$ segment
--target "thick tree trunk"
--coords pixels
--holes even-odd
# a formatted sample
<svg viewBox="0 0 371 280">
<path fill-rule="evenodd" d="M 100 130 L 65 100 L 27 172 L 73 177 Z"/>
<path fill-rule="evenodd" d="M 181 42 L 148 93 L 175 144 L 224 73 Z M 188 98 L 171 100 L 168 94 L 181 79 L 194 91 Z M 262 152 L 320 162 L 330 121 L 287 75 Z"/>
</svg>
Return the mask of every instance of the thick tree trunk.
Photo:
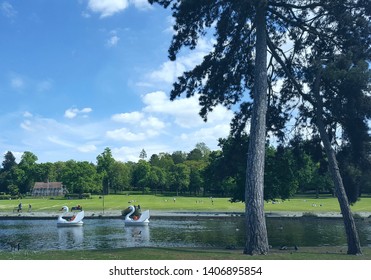
<svg viewBox="0 0 371 280">
<path fill-rule="evenodd" d="M 341 176 L 336 158 L 335 153 L 330 142 L 323 120 L 323 108 L 322 99 L 320 95 L 320 70 L 316 77 L 314 85 L 314 95 L 316 100 L 316 104 L 315 108 L 316 112 L 316 123 L 320 134 L 321 140 L 324 146 L 328 160 L 330 172 L 335 186 L 335 190 L 339 203 L 342 215 L 346 233 L 347 238 L 348 250 L 347 254 L 362 254 L 359 238 L 355 223 L 349 204 Z"/>
<path fill-rule="evenodd" d="M 246 241 L 244 253 L 252 255 L 259 254 L 267 254 L 269 249 L 264 210 L 264 171 L 265 153 L 266 131 L 267 92 L 267 56 L 266 23 L 265 14 L 266 4 L 264 0 L 257 4 L 257 12 L 255 21 L 256 25 L 256 43 L 255 74 L 254 97 L 253 108 L 250 131 L 249 148 L 247 158 L 247 165 L 245 197 L 246 237 Z"/>
</svg>

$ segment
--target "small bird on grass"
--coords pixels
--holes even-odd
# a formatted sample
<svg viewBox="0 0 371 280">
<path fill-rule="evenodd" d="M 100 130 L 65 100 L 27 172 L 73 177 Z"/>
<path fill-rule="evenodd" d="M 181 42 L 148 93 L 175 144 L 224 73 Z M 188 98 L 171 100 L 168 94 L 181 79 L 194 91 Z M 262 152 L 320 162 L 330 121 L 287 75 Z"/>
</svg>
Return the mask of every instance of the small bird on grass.
<svg viewBox="0 0 371 280">
<path fill-rule="evenodd" d="M 8 241 L 7 244 L 10 245 L 11 249 L 11 251 L 15 250 L 19 251 L 20 249 L 20 241 L 16 240 L 11 240 L 13 241 Z"/>
</svg>

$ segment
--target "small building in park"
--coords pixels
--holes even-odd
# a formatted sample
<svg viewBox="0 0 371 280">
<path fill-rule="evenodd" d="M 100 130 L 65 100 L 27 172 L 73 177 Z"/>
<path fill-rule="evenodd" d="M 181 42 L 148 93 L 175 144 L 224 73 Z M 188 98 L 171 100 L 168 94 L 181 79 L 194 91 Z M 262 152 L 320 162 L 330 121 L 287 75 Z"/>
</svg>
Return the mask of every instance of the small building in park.
<svg viewBox="0 0 371 280">
<path fill-rule="evenodd" d="M 35 184 L 32 191 L 32 196 L 36 197 L 39 196 L 61 196 L 65 195 L 66 191 L 61 182 L 35 182 Z"/>
</svg>

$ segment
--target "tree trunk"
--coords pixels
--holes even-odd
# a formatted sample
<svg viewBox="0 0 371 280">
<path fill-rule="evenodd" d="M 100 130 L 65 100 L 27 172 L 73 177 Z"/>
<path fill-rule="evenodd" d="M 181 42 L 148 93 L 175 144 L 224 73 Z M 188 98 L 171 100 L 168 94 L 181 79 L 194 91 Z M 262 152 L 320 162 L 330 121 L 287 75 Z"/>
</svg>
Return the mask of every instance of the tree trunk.
<svg viewBox="0 0 371 280">
<path fill-rule="evenodd" d="M 335 153 L 331 145 L 323 120 L 323 106 L 322 99 L 320 95 L 320 84 L 321 74 L 319 70 L 316 76 L 316 79 L 314 83 L 314 96 L 316 100 L 315 112 L 316 114 L 316 123 L 320 134 L 321 140 L 324 146 L 328 160 L 330 172 L 335 186 L 335 192 L 338 199 L 344 223 L 347 239 L 348 249 L 347 253 L 355 255 L 362 254 L 359 238 L 356 227 L 354 219 L 349 204 L 337 162 Z"/>
<path fill-rule="evenodd" d="M 266 1 L 259 1 L 257 5 L 257 10 L 255 22 L 256 26 L 256 47 L 255 72 L 254 97 L 250 131 L 249 148 L 247 158 L 246 183 L 245 192 L 245 208 L 246 230 L 246 240 L 244 253 L 252 255 L 259 254 L 267 254 L 269 249 L 264 210 L 264 173 L 265 153 L 266 131 L 267 92 L 267 54 L 266 21 L 265 17 L 266 5 Z"/>
</svg>

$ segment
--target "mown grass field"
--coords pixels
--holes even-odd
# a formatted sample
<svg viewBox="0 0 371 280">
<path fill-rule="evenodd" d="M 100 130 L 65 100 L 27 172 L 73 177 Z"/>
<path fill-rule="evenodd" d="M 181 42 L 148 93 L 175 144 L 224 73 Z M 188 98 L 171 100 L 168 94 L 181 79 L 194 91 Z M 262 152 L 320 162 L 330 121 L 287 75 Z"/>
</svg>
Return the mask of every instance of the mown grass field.
<svg viewBox="0 0 371 280">
<path fill-rule="evenodd" d="M 131 204 L 140 205 L 144 209 L 170 211 L 243 211 L 244 207 L 244 203 L 230 203 L 228 198 L 217 198 L 193 197 L 175 197 L 175 202 L 174 201 L 174 197 L 155 195 L 108 195 L 103 198 L 100 196 L 94 196 L 90 199 L 81 199 L 69 200 L 62 198 L 49 199 L 35 198 L 24 198 L 21 200 L 23 205 L 24 210 L 27 210 L 28 204 L 32 204 L 32 212 L 57 212 L 64 205 L 71 207 L 79 204 L 87 211 L 102 211 L 104 206 L 104 211 L 119 210 L 123 210 Z M 0 212 L 12 212 L 13 208 L 17 206 L 20 200 L 8 200 L 4 201 L 0 201 Z"/>
<path fill-rule="evenodd" d="M 77 200 L 69 200 L 62 198 L 47 199 L 39 198 L 24 198 L 20 200 L 0 200 L 0 212 L 6 212 L 11 213 L 20 201 L 22 201 L 24 211 L 27 211 L 28 204 L 32 204 L 32 212 L 58 212 L 63 205 L 70 207 L 80 204 L 84 210 L 91 211 L 103 211 L 103 206 L 105 211 L 118 210 L 124 210 L 129 204 L 141 205 L 142 209 L 146 209 L 162 211 L 214 211 L 237 212 L 243 212 L 245 207 L 244 203 L 231 203 L 228 198 L 192 197 L 175 197 L 174 203 L 174 197 L 158 195 L 108 195 L 103 198 L 99 196 L 94 196 L 90 199 Z M 316 199 L 312 196 L 302 196 L 283 201 L 278 201 L 275 203 L 269 202 L 265 204 L 265 212 L 281 211 L 304 212 L 340 212 L 339 205 L 336 198 L 328 196 L 322 196 Z M 351 207 L 353 212 L 371 212 L 371 197 L 362 197 L 356 204 Z"/>
</svg>

